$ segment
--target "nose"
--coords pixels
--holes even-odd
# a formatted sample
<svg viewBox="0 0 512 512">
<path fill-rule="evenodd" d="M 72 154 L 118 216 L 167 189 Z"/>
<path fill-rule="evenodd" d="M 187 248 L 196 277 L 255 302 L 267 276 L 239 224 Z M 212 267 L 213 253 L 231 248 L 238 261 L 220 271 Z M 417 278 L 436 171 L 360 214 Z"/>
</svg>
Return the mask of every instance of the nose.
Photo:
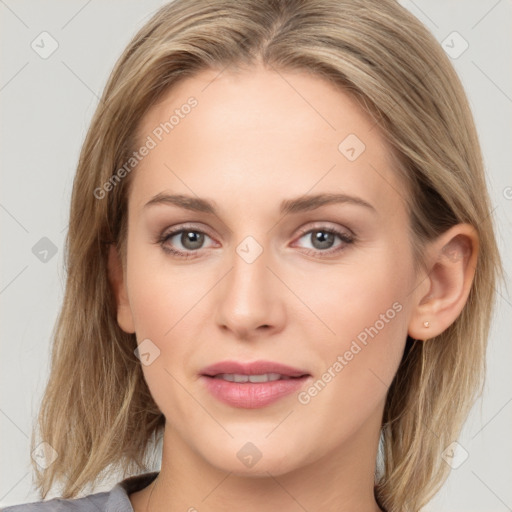
<svg viewBox="0 0 512 512">
<path fill-rule="evenodd" d="M 239 252 L 235 251 L 231 259 L 232 265 L 230 270 L 219 285 L 217 299 L 217 325 L 225 331 L 231 332 L 234 337 L 240 339 L 250 339 L 266 334 L 274 334 L 282 330 L 285 322 L 285 309 L 283 301 L 284 287 L 269 268 L 271 261 L 269 254 L 264 249 L 254 260 L 241 250 Z M 249 250 L 255 250 L 252 246 Z"/>
</svg>

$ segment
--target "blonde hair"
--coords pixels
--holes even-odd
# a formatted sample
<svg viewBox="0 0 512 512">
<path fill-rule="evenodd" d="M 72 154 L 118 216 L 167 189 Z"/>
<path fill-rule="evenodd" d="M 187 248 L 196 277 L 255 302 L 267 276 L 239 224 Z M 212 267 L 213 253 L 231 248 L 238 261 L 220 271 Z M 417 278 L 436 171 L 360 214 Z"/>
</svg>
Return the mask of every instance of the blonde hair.
<svg viewBox="0 0 512 512">
<path fill-rule="evenodd" d="M 54 448 L 59 456 L 44 472 L 33 462 L 38 488 L 43 499 L 58 480 L 64 482 L 62 497 L 74 497 L 108 468 L 122 468 L 124 474 L 147 469 L 145 458 L 149 441 L 164 429 L 165 418 L 152 399 L 135 352 L 136 336 L 124 333 L 117 324 L 115 299 L 108 280 L 107 265 L 110 244 L 114 242 L 125 258 L 127 202 L 132 173 L 118 183 L 101 199 L 94 192 L 127 162 L 136 146 L 138 124 L 150 107 L 177 82 L 202 70 L 247 67 L 261 61 L 268 69 L 310 72 L 352 95 L 370 115 L 398 161 L 397 170 L 407 188 L 412 244 L 418 263 L 421 259 L 421 247 L 457 223 L 470 223 L 478 232 L 480 248 L 475 277 L 466 305 L 457 320 L 438 337 L 424 342 L 408 339 L 403 359 L 388 393 L 381 434 L 382 465 L 376 476 L 375 495 L 379 505 L 389 511 L 417 511 L 432 497 L 446 479 L 449 468 L 440 454 L 456 437 L 483 385 L 486 346 L 495 294 L 494 287 L 501 268 L 476 130 L 462 85 L 446 55 L 425 27 L 394 0 L 177 0 L 161 8 L 134 37 L 114 67 L 93 118 L 81 152 L 73 188 L 66 252 L 67 281 L 63 303 L 54 331 L 50 373 L 38 419 L 40 438 Z M 34 428 L 31 449 L 38 444 Z"/>
</svg>

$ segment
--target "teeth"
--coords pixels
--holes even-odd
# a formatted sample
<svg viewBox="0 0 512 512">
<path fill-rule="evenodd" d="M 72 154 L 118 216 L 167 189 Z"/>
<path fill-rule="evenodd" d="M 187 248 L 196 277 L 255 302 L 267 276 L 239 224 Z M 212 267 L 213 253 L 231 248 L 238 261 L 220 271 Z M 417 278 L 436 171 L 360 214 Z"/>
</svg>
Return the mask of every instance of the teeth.
<svg viewBox="0 0 512 512">
<path fill-rule="evenodd" d="M 214 377 L 225 380 L 230 382 L 243 383 L 249 382 L 254 383 L 258 383 L 265 382 L 274 381 L 282 379 L 288 379 L 289 377 L 276 373 L 265 373 L 267 374 L 255 375 L 229 374 L 219 374 Z"/>
<path fill-rule="evenodd" d="M 281 377 L 281 375 L 276 373 L 267 373 L 269 374 L 255 375 L 250 375 L 249 377 L 249 381 L 252 382 L 265 382 L 279 380 Z"/>
</svg>

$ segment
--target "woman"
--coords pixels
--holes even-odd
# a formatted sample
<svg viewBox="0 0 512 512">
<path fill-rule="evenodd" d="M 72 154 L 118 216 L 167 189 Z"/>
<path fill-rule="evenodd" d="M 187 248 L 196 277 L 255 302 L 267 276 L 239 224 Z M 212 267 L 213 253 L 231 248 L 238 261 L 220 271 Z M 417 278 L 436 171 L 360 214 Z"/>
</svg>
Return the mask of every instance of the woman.
<svg viewBox="0 0 512 512">
<path fill-rule="evenodd" d="M 450 469 L 445 460 L 481 387 L 494 288 L 500 266 L 478 140 L 464 91 L 447 57 L 429 32 L 395 1 L 283 0 L 207 1 L 178 0 L 163 7 L 135 36 L 115 66 L 85 139 L 74 184 L 67 247 L 67 287 L 55 334 L 51 373 L 31 445 L 44 459 L 34 466 L 43 499 L 56 482 L 62 482 L 62 510 L 215 511 L 236 507 L 251 510 L 418 511 L 436 493 Z M 86 487 L 120 466 L 125 475 L 147 470 L 148 447 L 157 437 L 163 440 L 160 471 L 127 477 L 110 492 L 78 497 Z M 5 510 L 53 510 L 58 504 L 52 500 Z"/>
</svg>

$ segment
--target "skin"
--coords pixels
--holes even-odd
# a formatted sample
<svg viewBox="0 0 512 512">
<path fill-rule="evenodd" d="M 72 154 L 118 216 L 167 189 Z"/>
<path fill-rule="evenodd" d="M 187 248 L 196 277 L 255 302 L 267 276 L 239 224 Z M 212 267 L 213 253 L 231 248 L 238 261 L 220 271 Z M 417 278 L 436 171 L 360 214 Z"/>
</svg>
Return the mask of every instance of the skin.
<svg viewBox="0 0 512 512">
<path fill-rule="evenodd" d="M 204 71 L 176 86 L 142 118 L 138 133 L 142 141 L 192 95 L 199 103 L 141 162 L 135 169 L 129 198 L 127 260 L 124 269 L 114 248 L 110 251 L 110 277 L 118 302 L 118 323 L 125 332 L 136 333 L 138 343 L 149 338 L 161 354 L 142 370 L 153 397 L 166 418 L 161 471 L 155 483 L 129 496 L 135 511 L 221 510 L 268 511 L 379 511 L 372 491 L 378 439 L 386 393 L 401 360 L 407 334 L 422 341 L 443 332 L 456 318 L 467 300 L 479 244 L 473 227 L 463 224 L 455 226 L 425 248 L 427 268 L 415 272 L 405 200 L 407 191 L 395 174 L 389 150 L 374 123 L 347 94 L 315 76 L 298 72 L 278 73 L 257 66 L 247 71 Z M 204 387 L 198 375 L 205 366 L 224 360 L 272 360 L 307 370 L 312 375 L 303 390 L 310 388 L 351 346 L 352 341 L 397 303 L 402 307 L 308 404 L 300 403 L 295 392 L 266 407 L 251 410 L 232 407 L 218 401 Z M 282 200 L 318 193 L 341 193 L 365 200 L 372 208 L 350 203 L 329 204 L 309 211 L 281 215 L 278 210 Z M 182 194 L 214 201 L 218 214 L 191 211 L 169 204 L 143 206 L 159 193 Z M 157 237 L 186 223 L 193 223 L 192 233 L 205 232 L 203 245 L 184 245 L 180 233 L 160 245 Z M 337 148 L 347 134 L 355 134 L 367 146 L 357 159 L 349 161 Z M 356 235 L 352 244 L 334 236 L 328 246 L 315 244 L 314 229 L 331 228 Z M 250 235 L 264 251 L 250 264 L 235 250 Z M 247 468 L 236 455 L 250 441 L 262 453 L 259 462 Z M 176 257 L 163 250 L 163 246 L 193 253 L 189 259 Z"/>
</svg>

